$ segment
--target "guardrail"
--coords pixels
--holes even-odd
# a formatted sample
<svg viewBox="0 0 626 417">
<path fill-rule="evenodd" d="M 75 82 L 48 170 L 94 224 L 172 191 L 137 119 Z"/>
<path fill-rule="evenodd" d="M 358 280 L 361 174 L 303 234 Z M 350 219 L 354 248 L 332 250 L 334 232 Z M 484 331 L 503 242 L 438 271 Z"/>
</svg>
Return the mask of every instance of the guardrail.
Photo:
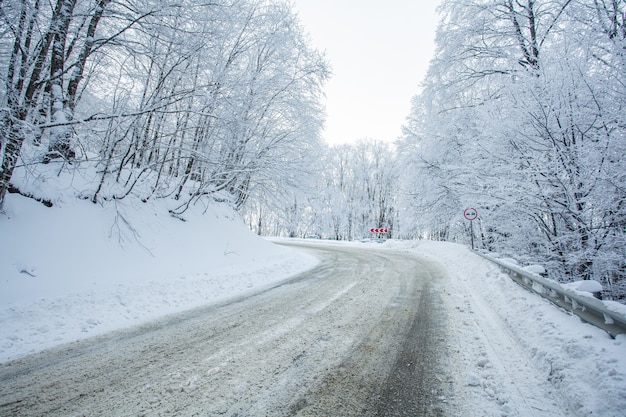
<svg viewBox="0 0 626 417">
<path fill-rule="evenodd" d="M 559 283 L 544 278 L 536 274 L 528 272 L 522 268 L 478 252 L 475 253 L 496 264 L 515 281 L 522 286 L 535 292 L 560 307 L 577 315 L 584 321 L 594 325 L 606 331 L 613 337 L 619 334 L 626 334 L 626 315 L 609 309 L 602 301 L 590 296 L 584 296 L 572 290 L 562 287 Z"/>
</svg>

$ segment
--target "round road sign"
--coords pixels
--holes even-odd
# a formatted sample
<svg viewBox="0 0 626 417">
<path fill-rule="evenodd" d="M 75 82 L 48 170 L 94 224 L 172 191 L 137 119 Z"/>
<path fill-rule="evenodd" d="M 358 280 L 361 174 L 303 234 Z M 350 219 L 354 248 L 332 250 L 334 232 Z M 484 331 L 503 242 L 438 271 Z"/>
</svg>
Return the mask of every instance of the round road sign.
<svg viewBox="0 0 626 417">
<path fill-rule="evenodd" d="M 471 221 L 475 220 L 478 216 L 478 213 L 476 209 L 472 208 L 466 208 L 463 213 L 464 217 L 468 220 Z"/>
</svg>

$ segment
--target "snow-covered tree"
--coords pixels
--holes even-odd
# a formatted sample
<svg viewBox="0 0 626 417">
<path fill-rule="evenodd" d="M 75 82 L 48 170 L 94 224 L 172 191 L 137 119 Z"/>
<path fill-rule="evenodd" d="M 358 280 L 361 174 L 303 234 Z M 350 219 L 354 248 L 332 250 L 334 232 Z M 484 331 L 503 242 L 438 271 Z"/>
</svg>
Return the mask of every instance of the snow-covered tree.
<svg viewBox="0 0 626 417">
<path fill-rule="evenodd" d="M 108 0 L 58 0 L 54 2 L 44 2 L 37 0 L 9 0 L 0 3 L 0 17 L 3 29 L 0 41 L 7 52 L 0 57 L 5 76 L 2 88 L 2 113 L 0 117 L 0 209 L 10 185 L 10 180 L 27 137 L 36 145 L 40 144 L 43 127 L 47 125 L 50 129 L 47 159 L 57 157 L 69 158 L 74 155 L 69 143 L 72 133 L 73 110 L 86 83 L 85 70 L 96 52 L 114 41 L 122 31 L 104 35 L 100 29 L 103 18 L 121 20 L 127 27 L 142 16 L 119 11 L 128 7 L 125 3 Z"/>
<path fill-rule="evenodd" d="M 400 148 L 405 162 L 414 168 L 405 183 L 406 206 L 416 208 L 410 217 L 417 226 L 414 235 L 432 235 L 448 239 L 462 239 L 465 232 L 461 214 L 464 206 L 478 207 L 480 214 L 479 237 L 484 247 L 546 262 L 556 276 L 566 279 L 597 278 L 611 285 L 623 279 L 624 239 L 624 123 L 619 114 L 626 104 L 623 25 L 624 3 L 556 0 L 514 2 L 509 0 L 471 1 L 449 0 L 441 5 L 444 17 L 437 36 L 437 50 L 421 94 L 416 97 Z"/>
<path fill-rule="evenodd" d="M 59 0 L 54 3 L 11 0 L 0 3 L 3 21 L 10 30 L 3 31 L 1 40 L 13 54 L 0 58 L 7 71 L 0 124 L 2 135 L 0 203 L 9 186 L 18 157 L 30 165 L 60 157 L 71 160 L 80 147 L 79 162 L 87 158 L 98 163 L 98 175 L 91 190 L 81 190 L 80 195 L 94 202 L 117 199 L 133 194 L 145 201 L 151 198 L 169 196 L 178 201 L 171 211 L 179 214 L 200 197 L 217 196 L 240 208 L 251 194 L 298 182 L 289 178 L 316 147 L 322 115 L 319 103 L 321 87 L 329 72 L 323 57 L 309 46 L 290 4 L 271 1 L 241 1 L 219 0 L 211 2 L 143 0 Z M 43 143 L 46 151 L 35 149 Z"/>
</svg>

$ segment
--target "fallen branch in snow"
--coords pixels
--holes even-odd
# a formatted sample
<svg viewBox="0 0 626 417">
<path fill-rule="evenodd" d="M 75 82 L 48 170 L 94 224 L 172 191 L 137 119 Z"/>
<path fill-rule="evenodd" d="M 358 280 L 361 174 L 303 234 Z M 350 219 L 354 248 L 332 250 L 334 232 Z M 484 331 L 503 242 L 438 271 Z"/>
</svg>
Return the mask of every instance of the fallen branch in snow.
<svg viewBox="0 0 626 417">
<path fill-rule="evenodd" d="M 24 192 L 12 184 L 9 184 L 8 190 L 6 190 L 10 193 L 15 194 L 19 194 L 25 197 L 33 199 L 43 204 L 44 206 L 48 207 L 52 207 L 53 205 L 52 201 L 43 198 L 37 197 L 30 193 Z"/>
</svg>

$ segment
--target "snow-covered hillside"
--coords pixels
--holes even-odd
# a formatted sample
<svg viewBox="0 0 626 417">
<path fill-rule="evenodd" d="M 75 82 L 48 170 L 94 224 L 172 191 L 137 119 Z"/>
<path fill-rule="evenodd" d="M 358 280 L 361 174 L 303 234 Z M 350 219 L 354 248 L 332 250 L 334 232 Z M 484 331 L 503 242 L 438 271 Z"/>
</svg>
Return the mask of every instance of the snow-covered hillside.
<svg viewBox="0 0 626 417">
<path fill-rule="evenodd" d="M 142 323 L 161 316 L 238 296 L 270 286 L 314 265 L 316 260 L 299 252 L 267 242 L 250 232 L 237 214 L 223 204 L 197 205 L 178 218 L 169 216 L 165 201 L 142 203 L 129 199 L 101 206 L 67 196 L 50 208 L 29 198 L 12 193 L 7 200 L 4 214 L 0 216 L 0 362 L 63 343 Z"/>
</svg>

